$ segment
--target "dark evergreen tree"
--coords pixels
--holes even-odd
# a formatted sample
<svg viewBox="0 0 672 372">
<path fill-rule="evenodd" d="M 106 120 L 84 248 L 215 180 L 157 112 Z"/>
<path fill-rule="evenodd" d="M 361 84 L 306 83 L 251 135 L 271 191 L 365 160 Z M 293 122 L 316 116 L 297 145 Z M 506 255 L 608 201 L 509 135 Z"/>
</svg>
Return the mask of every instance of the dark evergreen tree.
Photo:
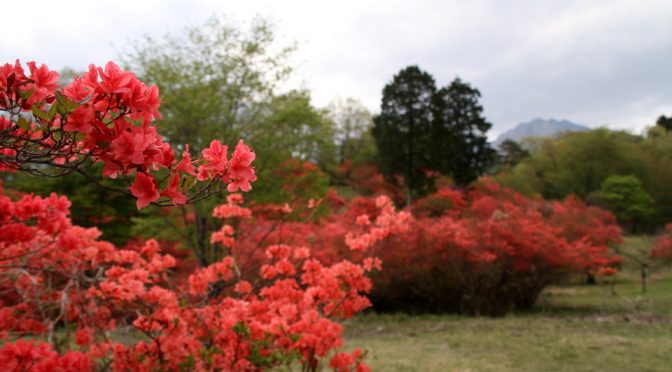
<svg viewBox="0 0 672 372">
<path fill-rule="evenodd" d="M 435 83 L 433 77 L 416 66 L 409 66 L 399 72 L 390 83 L 384 87 L 380 114 L 374 117 L 374 126 L 372 132 L 377 145 L 380 170 L 389 180 L 398 175 L 402 175 L 408 191 L 407 203 L 411 202 L 413 198 L 424 194 L 432 187 L 432 179 L 427 176 L 427 171 L 432 169 L 430 149 L 431 145 L 432 102 L 436 91 Z"/>
<path fill-rule="evenodd" d="M 478 178 L 488 168 L 495 158 L 496 152 L 488 143 L 486 133 L 492 126 L 483 116 L 483 109 L 479 102 L 480 94 L 479 90 L 456 78 L 450 85 L 439 90 L 433 99 L 432 146 L 433 169 L 437 170 L 442 173 L 451 175 L 455 182 L 459 185 L 465 186 Z"/>
<path fill-rule="evenodd" d="M 379 165 L 384 175 L 389 179 L 393 179 L 395 175 L 402 175 L 409 191 L 408 196 L 408 203 L 415 197 L 423 195 L 433 188 L 433 180 L 428 171 L 438 171 L 443 174 L 451 176 L 458 185 L 465 186 L 472 182 L 485 172 L 496 158 L 496 152 L 488 143 L 486 133 L 492 126 L 483 116 L 483 107 L 479 104 L 480 92 L 458 78 L 448 86 L 437 91 L 432 76 L 415 66 L 411 66 L 400 71 L 384 89 L 380 114 L 374 118 L 374 127 L 372 132 L 378 148 Z"/>
<path fill-rule="evenodd" d="M 656 125 L 663 128 L 667 131 L 672 131 L 672 117 L 667 117 L 663 115 L 662 115 L 656 120 Z"/>
</svg>

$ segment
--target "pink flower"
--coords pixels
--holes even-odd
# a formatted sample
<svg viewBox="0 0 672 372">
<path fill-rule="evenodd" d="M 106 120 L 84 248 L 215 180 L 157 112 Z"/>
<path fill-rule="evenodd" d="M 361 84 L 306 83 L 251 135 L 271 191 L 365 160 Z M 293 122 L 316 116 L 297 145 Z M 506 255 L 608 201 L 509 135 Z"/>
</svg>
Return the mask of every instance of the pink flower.
<svg viewBox="0 0 672 372">
<path fill-rule="evenodd" d="M 179 192 L 178 188 L 180 177 L 178 173 L 174 173 L 171 177 L 168 184 L 167 188 L 163 190 L 160 194 L 160 196 L 168 197 L 172 200 L 175 205 L 185 204 L 187 199 L 185 195 Z"/>
<path fill-rule="evenodd" d="M 210 147 L 203 150 L 202 155 L 206 162 L 204 165 L 199 166 L 197 178 L 199 180 L 211 179 L 215 177 L 224 175 L 230 165 L 227 156 L 228 146 L 224 145 L 223 146 L 219 140 L 214 140 L 210 143 Z"/>
<path fill-rule="evenodd" d="M 75 131 L 86 134 L 90 133 L 94 127 L 92 125 L 95 119 L 95 111 L 91 107 L 85 106 L 79 107 L 67 117 L 67 122 L 63 128 L 65 131 L 69 131 L 73 132 Z"/>
<path fill-rule="evenodd" d="M 250 282 L 243 280 L 239 282 L 234 286 L 234 291 L 235 291 L 240 294 L 245 294 L 250 293 L 253 289 L 253 288 Z"/>
<path fill-rule="evenodd" d="M 133 184 L 130 188 L 132 195 L 137 198 L 136 205 L 138 209 L 142 209 L 151 203 L 159 198 L 159 194 L 155 182 L 154 177 L 146 174 L 142 172 L 137 172 L 135 180 Z"/>
<path fill-rule="evenodd" d="M 151 144 L 155 142 L 156 138 L 155 136 L 149 135 L 141 128 L 134 128 L 133 132 L 125 131 L 114 140 L 111 142 L 110 146 L 112 157 L 125 165 L 135 164 L 136 165 L 140 165 L 145 164 L 146 158 L 144 153 Z"/>
<path fill-rule="evenodd" d="M 129 94 L 135 81 L 135 76 L 133 73 L 124 71 L 117 65 L 111 61 L 106 64 L 104 71 L 102 67 L 97 68 L 98 75 L 102 79 L 98 86 L 100 90 L 105 93 L 122 93 Z"/>
<path fill-rule="evenodd" d="M 248 180 L 252 182 L 256 180 L 255 170 L 250 166 L 256 157 L 256 155 L 248 146 L 244 144 L 242 138 L 237 145 L 232 155 L 230 170 L 231 177 Z"/>
<path fill-rule="evenodd" d="M 227 187 L 228 192 L 237 192 L 238 190 L 239 189 L 245 192 L 249 192 L 252 188 L 250 183 L 249 180 L 243 179 L 236 179 L 232 181 L 231 181 Z"/>
<path fill-rule="evenodd" d="M 166 168 L 170 168 L 176 161 L 175 155 L 172 149 L 168 143 L 162 143 L 157 155 L 157 164 Z M 155 167 L 156 170 L 156 164 Z"/>
<path fill-rule="evenodd" d="M 175 171 L 183 172 L 191 175 L 196 177 L 196 173 L 192 163 L 192 160 L 189 151 L 189 145 L 187 144 L 183 153 L 182 158 L 175 168 Z"/>
<path fill-rule="evenodd" d="M 232 155 L 229 172 L 229 177 L 232 179 L 227 189 L 231 192 L 235 192 L 239 189 L 246 192 L 251 190 L 251 182 L 255 182 L 257 178 L 254 169 L 251 165 L 256 156 L 247 145 L 244 144 L 243 140 L 240 140 L 235 149 Z"/>
<path fill-rule="evenodd" d="M 31 102 L 36 102 L 41 101 L 51 95 L 52 99 L 54 90 L 58 87 L 58 80 L 59 74 L 55 71 L 50 71 L 47 66 L 43 64 L 38 68 L 35 62 L 27 62 L 28 65 L 31 72 L 31 79 L 35 83 L 27 84 L 25 87 L 26 90 L 34 89 L 33 96 L 28 100 Z"/>
</svg>

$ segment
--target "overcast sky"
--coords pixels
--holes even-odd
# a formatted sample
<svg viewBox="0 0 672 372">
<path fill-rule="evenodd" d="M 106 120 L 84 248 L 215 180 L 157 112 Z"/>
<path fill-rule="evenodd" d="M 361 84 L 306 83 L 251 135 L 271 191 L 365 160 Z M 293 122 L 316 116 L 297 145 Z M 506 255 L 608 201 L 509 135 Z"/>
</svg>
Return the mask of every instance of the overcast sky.
<svg viewBox="0 0 672 372">
<path fill-rule="evenodd" d="M 3 12 L 0 40 L 0 62 L 35 60 L 57 70 L 68 66 L 82 71 L 90 63 L 101 64 L 118 58 L 127 43 L 145 34 L 160 35 L 168 31 L 201 24 L 212 14 L 224 15 L 242 23 L 257 14 L 272 21 L 281 43 L 297 42 L 299 48 L 294 61 L 298 72 L 292 84 L 301 84 L 310 89 L 316 105 L 324 106 L 336 96 L 357 98 L 373 111 L 378 111 L 382 88 L 403 67 L 414 63 L 433 75 L 440 87 L 458 76 L 480 89 L 487 118 L 494 124 L 491 137 L 535 117 L 565 119 L 593 127 L 604 125 L 638 132 L 661 114 L 672 115 L 672 0 L 544 1 L 423 1 L 317 1 L 193 0 L 189 1 L 123 0 L 50 1 L 32 0 L 30 5 Z"/>
</svg>

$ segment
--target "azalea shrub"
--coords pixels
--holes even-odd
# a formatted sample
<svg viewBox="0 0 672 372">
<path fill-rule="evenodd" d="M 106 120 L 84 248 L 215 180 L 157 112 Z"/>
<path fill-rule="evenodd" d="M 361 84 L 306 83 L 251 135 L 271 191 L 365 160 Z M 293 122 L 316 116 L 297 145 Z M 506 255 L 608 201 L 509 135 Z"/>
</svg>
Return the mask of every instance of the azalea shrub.
<svg viewBox="0 0 672 372">
<path fill-rule="evenodd" d="M 368 269 L 381 270 L 381 261 L 376 256 L 387 250 L 390 236 L 406 233 L 412 219 L 411 213 L 405 212 L 394 213 L 394 206 L 390 199 L 384 196 L 366 198 L 362 197 L 354 199 L 344 209 L 316 219 L 314 215 L 307 215 L 301 220 L 294 218 L 295 211 L 288 205 L 270 205 L 264 206 L 254 205 L 244 220 L 235 215 L 221 214 L 222 206 L 215 209 L 215 215 L 226 216 L 226 224 L 221 231 L 214 234 L 213 239 L 228 231 L 231 240 L 235 231 L 235 245 L 229 247 L 228 253 L 236 258 L 240 271 L 252 278 L 260 271 L 267 257 L 263 249 L 258 248 L 274 244 L 283 244 L 306 247 L 314 258 L 325 264 L 335 264 L 345 259 L 364 263 Z M 326 204 L 340 205 L 341 201 L 332 192 L 323 199 L 309 201 L 307 210 L 319 213 L 320 207 Z M 371 245 L 375 247 L 374 255 L 366 254 L 366 247 Z M 227 204 L 226 208 L 233 208 L 233 205 Z M 264 279 L 257 275 L 258 282 Z"/>
<path fill-rule="evenodd" d="M 661 260 L 665 262 L 672 262 L 672 223 L 665 225 L 665 231 L 656 238 L 653 249 L 651 251 L 651 256 L 656 259 Z"/>
<path fill-rule="evenodd" d="M 386 181 L 384 177 L 376 165 L 368 163 L 355 164 L 350 160 L 346 160 L 339 168 L 337 174 L 337 179 L 342 183 L 350 185 L 358 194 L 365 196 L 371 196 L 384 194 L 390 197 L 398 204 L 405 202 L 405 197 L 402 187 L 403 181 L 397 178 L 392 182 Z"/>
<path fill-rule="evenodd" d="M 437 208 L 426 208 L 427 200 L 421 200 L 413 207 L 420 213 L 414 219 L 408 233 L 392 237 L 388 243 L 390 247 L 379 253 L 386 269 L 377 274 L 371 300 L 379 310 L 397 310 L 443 312 L 447 311 L 478 314 L 499 315 L 513 309 L 528 309 L 534 304 L 541 291 L 547 286 L 573 275 L 602 275 L 619 267 L 620 257 L 613 255 L 609 245 L 619 243 L 621 238 L 620 228 L 610 213 L 587 205 L 576 198 L 571 197 L 563 201 L 548 202 L 538 199 L 531 199 L 487 181 L 459 197 L 454 190 L 440 191 L 427 199 L 434 200 L 433 205 L 450 206 L 440 215 L 435 214 Z"/>
<path fill-rule="evenodd" d="M 224 222 L 220 230 L 212 235 L 212 241 L 231 253 L 215 264 L 194 270 L 184 281 L 174 281 L 170 272 L 177 264 L 175 258 L 162 252 L 158 242 L 151 240 L 121 249 L 98 239 L 98 229 L 73 226 L 69 218 L 68 199 L 54 194 L 47 198 L 27 195 L 16 201 L 0 195 L 0 289 L 3 294 L 0 306 L 0 337 L 11 340 L 0 351 L 0 362 L 12 370 L 49 370 L 57 368 L 81 370 L 233 370 L 262 369 L 295 364 L 309 371 L 329 365 L 336 370 L 366 370 L 362 352 L 345 353 L 338 351 L 342 346 L 342 327 L 336 320 L 348 318 L 371 305 L 365 294 L 373 288 L 369 273 L 381 266 L 374 254 L 379 243 L 393 234 L 404 232 L 408 215 L 403 212 L 396 212 L 389 199 L 380 196 L 375 202 L 376 219 L 361 214 L 358 221 L 370 221 L 341 240 L 362 260 L 321 261 L 308 247 L 269 243 L 260 250 L 264 257 L 257 275 L 248 276 L 241 267 L 234 251 L 237 247 L 235 221 L 241 222 L 252 218 L 252 211 L 242 206 L 242 195 L 230 194 L 227 203 L 216 208 L 212 214 Z M 133 332 L 137 341 L 121 343 L 112 335 Z M 27 336 L 36 341 L 22 340 Z"/>
</svg>

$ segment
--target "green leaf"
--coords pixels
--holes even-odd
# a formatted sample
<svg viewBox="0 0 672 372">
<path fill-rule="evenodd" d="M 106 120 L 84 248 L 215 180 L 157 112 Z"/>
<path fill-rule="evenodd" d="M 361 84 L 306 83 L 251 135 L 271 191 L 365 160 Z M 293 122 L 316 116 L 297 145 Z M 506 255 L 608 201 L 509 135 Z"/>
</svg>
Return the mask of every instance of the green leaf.
<svg viewBox="0 0 672 372">
<path fill-rule="evenodd" d="M 34 105 L 32 108 L 32 112 L 35 117 L 36 115 L 36 117 L 46 121 L 50 121 L 48 114 L 40 109 L 38 106 Z"/>
<path fill-rule="evenodd" d="M 196 361 L 194 355 L 190 355 L 186 357 L 186 359 L 179 363 L 179 370 L 182 371 L 192 371 L 195 369 Z"/>
<path fill-rule="evenodd" d="M 58 104 L 53 104 L 47 114 L 48 118 L 48 121 L 52 121 L 58 112 Z"/>
<path fill-rule="evenodd" d="M 249 334 L 249 330 L 243 321 L 238 321 L 232 328 L 232 330 L 236 333 L 243 336 L 248 336 Z"/>
<path fill-rule="evenodd" d="M 184 175 L 181 177 L 180 184 L 180 188 L 183 190 L 187 191 L 191 189 L 197 182 L 196 178 L 190 175 Z"/>
<path fill-rule="evenodd" d="M 65 96 L 59 91 L 56 91 L 55 94 L 58 104 L 64 108 L 67 114 L 68 113 L 74 111 L 78 106 L 79 105 L 75 102 L 69 99 Z"/>
<path fill-rule="evenodd" d="M 27 100 L 31 98 L 34 92 L 34 89 L 30 88 L 32 89 L 25 91 L 20 90 L 18 94 L 19 94 L 19 97 L 25 100 Z"/>
<path fill-rule="evenodd" d="M 31 125 L 30 122 L 23 117 L 19 117 L 17 124 L 19 127 L 20 128 L 27 131 L 31 129 Z"/>
<path fill-rule="evenodd" d="M 70 113 L 69 112 L 63 105 L 56 103 L 58 104 L 54 104 L 54 108 L 55 106 L 57 108 L 57 112 L 62 116 L 65 116 Z"/>
</svg>

